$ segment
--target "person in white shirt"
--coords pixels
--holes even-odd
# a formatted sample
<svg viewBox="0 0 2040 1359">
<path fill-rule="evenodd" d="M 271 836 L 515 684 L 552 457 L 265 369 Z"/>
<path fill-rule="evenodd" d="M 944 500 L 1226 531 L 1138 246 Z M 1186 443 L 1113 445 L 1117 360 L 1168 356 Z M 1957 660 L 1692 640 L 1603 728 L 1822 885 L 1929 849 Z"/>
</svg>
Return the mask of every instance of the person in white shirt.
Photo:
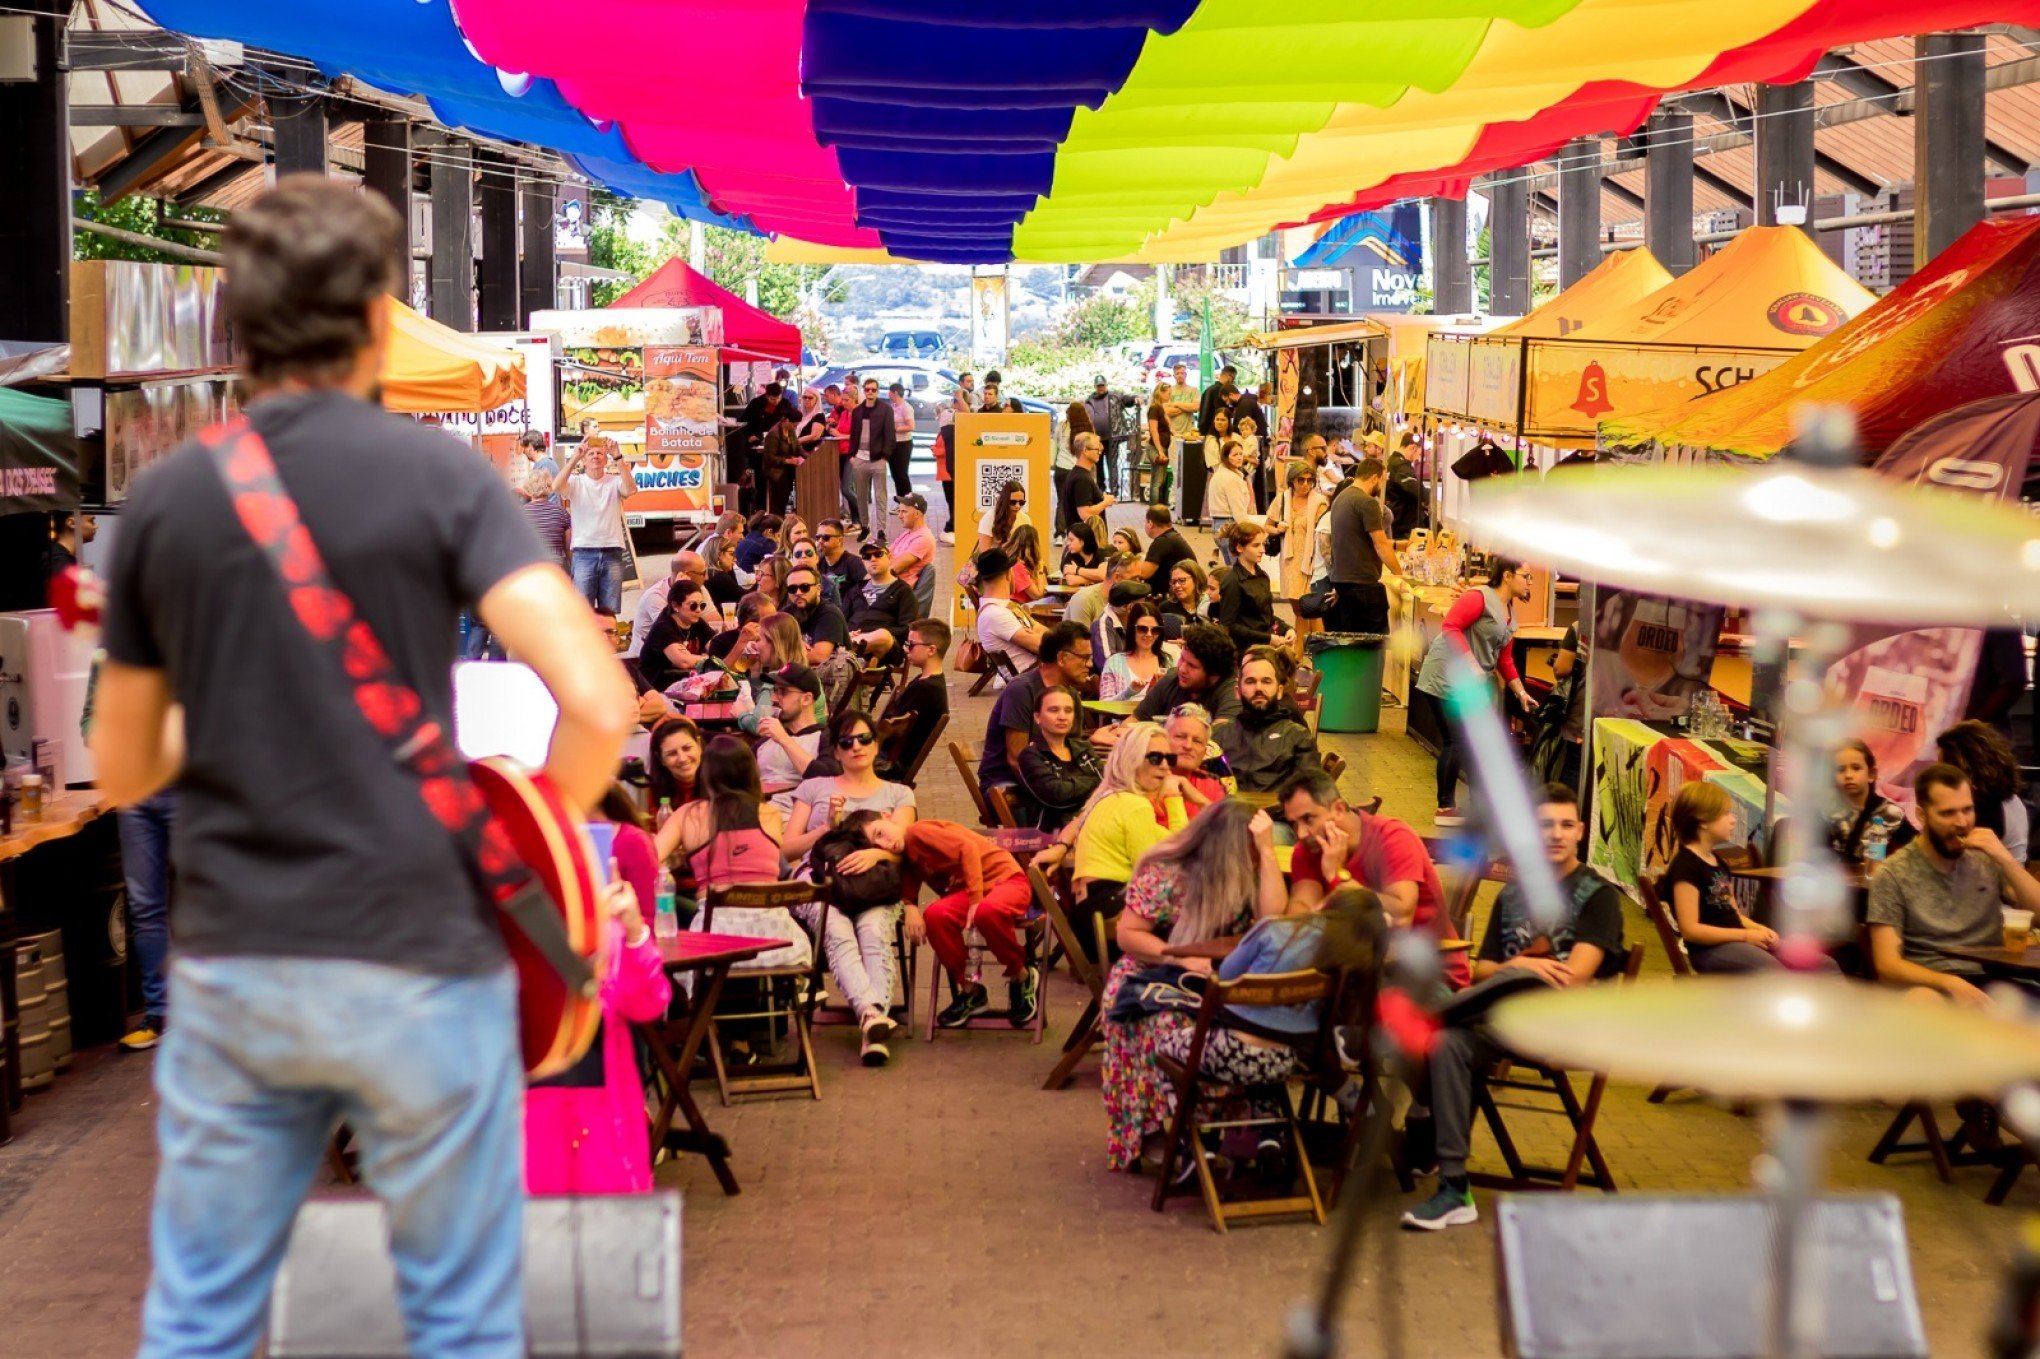
<svg viewBox="0 0 2040 1359">
<path fill-rule="evenodd" d="M 888 389 L 889 403 L 894 414 L 895 440 L 889 459 L 896 498 L 911 494 L 913 487 L 910 475 L 910 464 L 912 453 L 912 437 L 915 426 L 914 411 L 906 396 L 904 385 L 895 381 Z"/>
<path fill-rule="evenodd" d="M 1003 655 L 1012 663 L 1014 671 L 1023 673 L 1035 666 L 1045 632 L 1029 610 L 1011 600 L 1012 559 L 1002 548 L 992 547 L 979 554 L 975 560 L 979 595 L 976 631 L 978 642 L 986 653 Z"/>
<path fill-rule="evenodd" d="M 575 588 L 594 607 L 606 609 L 613 617 L 621 608 L 623 550 L 625 543 L 621 502 L 635 492 L 634 479 L 618 455 L 619 472 L 610 470 L 610 457 L 620 453 L 613 441 L 601 434 L 596 420 L 583 423 L 583 438 L 574 455 L 554 478 L 553 489 L 569 510 L 571 526 L 571 569 Z"/>
</svg>

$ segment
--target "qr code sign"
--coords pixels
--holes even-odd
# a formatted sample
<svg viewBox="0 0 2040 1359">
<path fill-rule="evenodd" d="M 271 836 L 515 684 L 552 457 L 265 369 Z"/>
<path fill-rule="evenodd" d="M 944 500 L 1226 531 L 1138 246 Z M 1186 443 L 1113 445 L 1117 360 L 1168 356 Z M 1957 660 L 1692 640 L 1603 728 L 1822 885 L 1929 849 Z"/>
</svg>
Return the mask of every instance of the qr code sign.
<svg viewBox="0 0 2040 1359">
<path fill-rule="evenodd" d="M 1027 484 L 1029 468 L 1025 461 L 987 461 L 980 461 L 977 487 L 979 512 L 988 511 L 997 505 L 1002 488 L 1009 482 L 1019 482 L 1023 487 Z"/>
</svg>

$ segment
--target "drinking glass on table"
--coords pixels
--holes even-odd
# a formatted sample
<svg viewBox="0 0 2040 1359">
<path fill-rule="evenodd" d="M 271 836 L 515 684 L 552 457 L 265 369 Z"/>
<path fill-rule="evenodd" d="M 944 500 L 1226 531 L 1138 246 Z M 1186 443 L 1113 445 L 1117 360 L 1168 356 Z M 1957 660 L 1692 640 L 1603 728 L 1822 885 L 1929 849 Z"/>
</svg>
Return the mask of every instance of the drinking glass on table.
<svg viewBox="0 0 2040 1359">
<path fill-rule="evenodd" d="M 2028 910 L 2006 907 L 2003 911 L 2003 932 L 2005 949 L 2014 951 L 2024 950 L 2031 944 L 2034 913 Z"/>
</svg>

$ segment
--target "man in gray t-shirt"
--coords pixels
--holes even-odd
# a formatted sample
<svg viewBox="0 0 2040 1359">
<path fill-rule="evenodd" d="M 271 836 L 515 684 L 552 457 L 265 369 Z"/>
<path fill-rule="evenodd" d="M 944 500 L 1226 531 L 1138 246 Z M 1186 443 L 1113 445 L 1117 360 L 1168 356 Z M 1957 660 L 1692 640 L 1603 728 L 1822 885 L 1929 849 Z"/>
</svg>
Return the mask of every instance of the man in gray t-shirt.
<svg viewBox="0 0 2040 1359">
<path fill-rule="evenodd" d="M 1331 554 L 1330 579 L 1337 591 L 1337 602 L 1325 622 L 1330 631 L 1386 633 L 1389 621 L 1386 591 L 1381 583 L 1384 571 L 1400 576 L 1399 564 L 1388 532 L 1386 516 L 1378 496 L 1386 469 L 1377 458 L 1364 460 L 1333 501 L 1328 513 Z"/>
<path fill-rule="evenodd" d="M 1950 765 L 1933 764 L 1915 778 L 1915 793 L 1923 834 L 1885 862 L 1872 881 L 1867 909 L 1871 954 L 1879 979 L 1889 984 L 1938 991 L 1958 1002 L 1979 1006 L 1989 1003 L 1979 985 L 1983 970 L 1976 962 L 1947 956 L 1942 950 L 1993 948 L 2002 946 L 2002 908 L 2007 894 L 2024 910 L 2040 909 L 2040 884 L 2013 858 L 1993 831 L 1976 826 L 1973 794 L 1966 776 Z"/>
</svg>

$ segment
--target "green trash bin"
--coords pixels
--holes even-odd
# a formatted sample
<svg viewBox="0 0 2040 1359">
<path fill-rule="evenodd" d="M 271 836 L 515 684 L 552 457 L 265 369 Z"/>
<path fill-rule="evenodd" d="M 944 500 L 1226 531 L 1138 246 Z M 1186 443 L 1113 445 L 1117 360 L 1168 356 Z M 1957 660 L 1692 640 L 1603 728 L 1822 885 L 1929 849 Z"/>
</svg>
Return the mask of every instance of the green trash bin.
<svg viewBox="0 0 2040 1359">
<path fill-rule="evenodd" d="M 1305 638 L 1306 655 L 1322 677 L 1319 687 L 1319 730 L 1336 733 L 1373 733 L 1378 731 L 1384 667 L 1385 635 L 1376 633 L 1318 632 Z"/>
</svg>

